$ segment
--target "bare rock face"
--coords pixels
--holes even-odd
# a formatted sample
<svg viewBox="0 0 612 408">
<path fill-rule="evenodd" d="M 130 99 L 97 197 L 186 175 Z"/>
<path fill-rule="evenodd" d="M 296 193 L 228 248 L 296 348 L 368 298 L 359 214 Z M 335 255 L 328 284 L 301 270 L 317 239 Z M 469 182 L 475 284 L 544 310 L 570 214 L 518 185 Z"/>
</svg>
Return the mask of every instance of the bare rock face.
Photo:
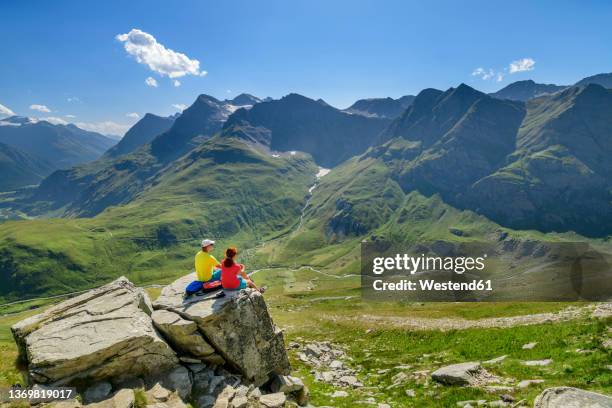
<svg viewBox="0 0 612 408">
<path fill-rule="evenodd" d="M 272 374 L 289 374 L 290 368 L 284 344 L 282 332 L 276 328 L 269 314 L 263 297 L 259 292 L 249 289 L 241 291 L 235 296 L 218 298 L 214 296 L 194 297 L 188 300 L 183 299 L 184 288 L 193 279 L 193 275 L 187 275 L 164 288 L 160 296 L 154 304 L 155 310 L 165 310 L 177 314 L 183 319 L 195 323 L 201 336 L 223 357 L 228 365 L 241 373 L 246 380 L 258 386 L 268 381 Z"/>
<path fill-rule="evenodd" d="M 608 408 L 612 407 L 612 397 L 605 395 L 570 387 L 553 387 L 545 390 L 537 396 L 534 402 L 534 408 Z"/>
<path fill-rule="evenodd" d="M 214 349 L 202 336 L 199 332 L 195 322 L 181 318 L 177 313 L 165 310 L 155 310 L 152 315 L 153 322 L 155 326 L 174 347 L 176 349 L 187 355 L 190 355 L 202 361 L 213 363 L 219 363 L 224 360 L 216 353 Z"/>
<path fill-rule="evenodd" d="M 109 379 L 115 380 L 128 376 L 134 377 L 154 372 L 161 372 L 177 366 L 178 360 L 175 353 L 154 329 L 150 316 L 153 309 L 146 293 L 123 277 L 113 282 L 56 305 L 42 313 L 20 321 L 12 327 L 13 335 L 28 366 L 30 380 L 36 383 L 60 385 L 69 383 L 77 379 L 86 379 L 92 382 Z"/>
</svg>

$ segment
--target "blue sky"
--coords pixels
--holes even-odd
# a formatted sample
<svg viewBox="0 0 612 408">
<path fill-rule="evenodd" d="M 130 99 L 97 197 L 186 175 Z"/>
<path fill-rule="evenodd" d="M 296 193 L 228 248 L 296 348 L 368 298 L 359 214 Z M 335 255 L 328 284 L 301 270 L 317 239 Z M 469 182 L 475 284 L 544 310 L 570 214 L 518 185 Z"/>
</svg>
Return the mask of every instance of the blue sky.
<svg viewBox="0 0 612 408">
<path fill-rule="evenodd" d="M 51 117 L 118 134 L 136 121 L 136 114 L 153 113 L 167 115 L 176 112 L 176 105 L 189 105 L 202 92 L 224 100 L 243 92 L 277 98 L 293 91 L 345 108 L 358 98 L 415 94 L 427 87 L 445 89 L 463 82 L 483 91 L 494 91 L 516 80 L 533 79 L 539 82 L 569 84 L 591 74 L 612 71 L 612 2 L 494 1 L 307 1 L 128 1 L 116 2 L 3 0 L 0 4 L 0 36 L 2 43 L 0 70 L 0 104 L 18 114 L 39 117 Z M 125 38 L 135 28 L 154 38 L 153 49 L 138 42 L 142 37 Z M 144 83 L 148 76 L 156 80 L 157 88 Z"/>
</svg>

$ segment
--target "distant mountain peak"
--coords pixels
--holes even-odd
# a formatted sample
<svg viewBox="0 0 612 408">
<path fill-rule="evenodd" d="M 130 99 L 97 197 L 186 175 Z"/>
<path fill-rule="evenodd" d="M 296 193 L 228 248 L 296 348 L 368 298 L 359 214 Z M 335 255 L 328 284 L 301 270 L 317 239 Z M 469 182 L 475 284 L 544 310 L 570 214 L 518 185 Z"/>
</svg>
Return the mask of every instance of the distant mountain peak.
<svg viewBox="0 0 612 408">
<path fill-rule="evenodd" d="M 584 86 L 590 84 L 597 84 L 603 86 L 601 87 L 612 89 L 612 73 L 602 73 L 587 77 L 579 81 L 574 85 L 579 86 Z"/>
<path fill-rule="evenodd" d="M 147 113 L 139 120 L 127 131 L 122 139 L 114 146 L 106 152 L 106 156 L 115 157 L 133 152 L 140 147 L 151 141 L 157 136 L 170 129 L 176 117 L 175 115 L 168 117 L 162 117 L 151 113 Z"/>
<path fill-rule="evenodd" d="M 464 83 L 461 83 L 458 87 L 451 90 L 451 94 L 456 96 L 463 97 L 465 96 L 470 97 L 480 97 L 484 95 L 483 93 L 468 85 Z"/>
<path fill-rule="evenodd" d="M 254 105 L 254 104 L 262 102 L 263 101 L 259 98 L 250 94 L 246 93 L 242 93 L 232 99 L 226 101 L 233 105 L 240 106 Z"/>
<path fill-rule="evenodd" d="M 344 111 L 352 114 L 358 114 L 364 116 L 376 117 L 393 119 L 401 115 L 413 102 L 416 96 L 410 95 L 406 95 L 396 99 L 390 97 L 370 98 L 359 99 Z"/>
<path fill-rule="evenodd" d="M 494 93 L 489 95 L 498 99 L 507 99 L 519 101 L 526 101 L 543 95 L 552 94 L 564 90 L 568 86 L 552 84 L 540 84 L 530 79 L 528 80 L 523 80 L 514 82 Z"/>
<path fill-rule="evenodd" d="M 204 94 L 200 94 L 192 106 L 193 106 L 199 103 L 205 103 L 210 105 L 211 104 L 217 105 L 221 103 L 219 100 L 214 97 L 210 95 Z"/>
</svg>

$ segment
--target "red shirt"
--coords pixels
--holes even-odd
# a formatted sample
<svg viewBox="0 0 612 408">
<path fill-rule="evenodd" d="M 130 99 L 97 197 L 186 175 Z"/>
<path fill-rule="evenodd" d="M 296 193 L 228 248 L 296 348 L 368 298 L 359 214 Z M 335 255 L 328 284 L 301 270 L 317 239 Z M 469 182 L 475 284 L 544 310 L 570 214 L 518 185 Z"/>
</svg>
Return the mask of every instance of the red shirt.
<svg viewBox="0 0 612 408">
<path fill-rule="evenodd" d="M 226 267 L 222 261 L 221 266 L 222 271 L 221 276 L 222 287 L 229 289 L 237 289 L 240 285 L 240 281 L 237 276 L 240 276 L 242 268 L 242 264 L 235 263 L 232 267 Z"/>
</svg>

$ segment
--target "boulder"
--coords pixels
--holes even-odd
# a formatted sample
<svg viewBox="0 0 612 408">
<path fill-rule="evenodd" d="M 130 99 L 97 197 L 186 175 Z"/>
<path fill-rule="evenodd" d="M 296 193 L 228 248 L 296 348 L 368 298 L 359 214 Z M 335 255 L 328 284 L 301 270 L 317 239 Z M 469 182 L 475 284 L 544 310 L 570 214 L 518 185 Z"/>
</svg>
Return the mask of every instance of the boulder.
<svg viewBox="0 0 612 408">
<path fill-rule="evenodd" d="M 135 397 L 133 389 L 122 389 L 116 393 L 110 398 L 103 401 L 90 404 L 85 406 L 88 408 L 133 408 L 135 405 Z"/>
<path fill-rule="evenodd" d="M 208 357 L 216 352 L 206 341 L 198 331 L 197 325 L 193 321 L 185 320 L 175 313 L 167 310 L 156 310 L 151 315 L 154 325 L 162 334 L 176 349 L 201 359 Z"/>
<path fill-rule="evenodd" d="M 249 289 L 240 291 L 236 296 L 217 297 L 213 295 L 183 299 L 184 288 L 193 279 L 193 275 L 187 275 L 164 288 L 153 306 L 155 310 L 166 310 L 179 315 L 182 319 L 193 322 L 197 325 L 198 331 L 202 336 L 226 362 L 228 366 L 239 372 L 246 381 L 254 383 L 258 386 L 266 383 L 272 374 L 284 375 L 290 373 L 290 367 L 284 344 L 282 332 L 276 328 L 269 314 L 263 296 L 257 291 Z"/>
<path fill-rule="evenodd" d="M 272 381 L 270 388 L 272 392 L 283 392 L 287 394 L 290 393 L 296 392 L 304 388 L 304 385 L 301 379 L 292 376 L 276 375 Z"/>
<path fill-rule="evenodd" d="M 442 367 L 435 371 L 431 375 L 432 379 L 438 382 L 448 385 L 475 385 L 492 380 L 492 376 L 485 370 L 481 366 L 479 362 L 466 362 Z"/>
<path fill-rule="evenodd" d="M 86 403 L 93 402 L 97 402 L 101 401 L 105 399 L 109 396 L 112 390 L 112 385 L 107 382 L 99 382 L 87 388 L 83 396 Z"/>
<path fill-rule="evenodd" d="M 59 385 L 68 384 L 78 379 L 86 379 L 93 382 L 112 378 L 116 381 L 127 376 L 133 377 L 166 370 L 176 366 L 178 362 L 175 352 L 157 333 L 153 326 L 150 316 L 152 309 L 149 298 L 143 290 L 137 288 L 125 278 L 121 277 L 113 282 L 58 304 L 39 314 L 20 321 L 11 328 L 21 354 L 27 362 L 30 380 L 36 383 Z"/>
<path fill-rule="evenodd" d="M 276 408 L 283 407 L 287 399 L 285 394 L 281 392 L 277 392 L 279 393 L 274 393 L 270 394 L 262 395 L 259 400 L 260 404 L 264 407 L 271 408 Z"/>
<path fill-rule="evenodd" d="M 612 397 L 606 395 L 570 387 L 553 387 L 545 390 L 537 396 L 534 402 L 534 408 L 608 408 L 612 407 Z"/>
<path fill-rule="evenodd" d="M 234 397 L 234 398 L 231 402 L 231 404 L 232 408 L 245 408 L 249 405 L 249 400 L 244 396 L 240 396 L 238 397 Z"/>
</svg>

